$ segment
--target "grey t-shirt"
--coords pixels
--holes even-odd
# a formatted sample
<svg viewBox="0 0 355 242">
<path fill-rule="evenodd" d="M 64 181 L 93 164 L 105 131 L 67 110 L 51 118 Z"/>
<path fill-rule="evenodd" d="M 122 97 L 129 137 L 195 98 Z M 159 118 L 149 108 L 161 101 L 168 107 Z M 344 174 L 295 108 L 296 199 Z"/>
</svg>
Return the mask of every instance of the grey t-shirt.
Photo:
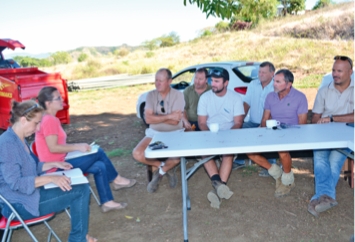
<svg viewBox="0 0 355 242">
<path fill-rule="evenodd" d="M 164 100 L 163 100 L 159 92 L 157 90 L 153 90 L 148 93 L 146 100 L 145 110 L 153 110 L 153 113 L 157 115 L 163 115 L 172 113 L 174 111 L 178 110 L 182 112 L 184 111 L 185 102 L 183 93 L 171 88 Z M 164 123 L 154 124 L 150 124 L 150 128 L 156 131 L 173 131 L 178 130 L 183 128 L 182 120 L 176 125 L 173 125 Z M 162 100 L 164 101 L 164 112 L 162 112 L 160 103 Z"/>
<path fill-rule="evenodd" d="M 198 111 L 197 109 L 198 116 L 207 116 L 207 125 L 209 126 L 210 123 L 219 123 L 219 130 L 226 130 L 230 129 L 234 124 L 234 117 L 237 116 L 244 115 L 244 109 L 242 100 L 240 96 L 236 93 L 228 89 L 226 94 L 222 97 L 218 96 L 211 90 L 201 95 L 198 105 Z"/>
</svg>

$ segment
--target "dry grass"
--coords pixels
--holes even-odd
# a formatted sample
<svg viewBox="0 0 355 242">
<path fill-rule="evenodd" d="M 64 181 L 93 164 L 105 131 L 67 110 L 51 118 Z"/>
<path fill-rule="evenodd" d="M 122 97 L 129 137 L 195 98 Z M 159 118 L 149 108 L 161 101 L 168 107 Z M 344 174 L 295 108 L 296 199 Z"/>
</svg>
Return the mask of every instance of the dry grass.
<svg viewBox="0 0 355 242">
<path fill-rule="evenodd" d="M 302 16 L 290 16 L 285 19 L 277 20 L 261 24 L 258 28 L 249 31 L 229 32 L 203 37 L 171 47 L 158 49 L 153 51 L 138 49 L 123 57 L 115 57 L 111 55 L 103 56 L 96 60 L 102 64 L 96 70 L 90 69 L 89 61 L 85 63 L 73 63 L 69 65 L 52 67 L 50 71 L 60 71 L 64 77 L 73 80 L 82 78 L 127 73 L 132 75 L 149 73 L 153 73 L 162 66 L 169 68 L 174 72 L 190 65 L 207 62 L 235 60 L 244 60 L 261 61 L 268 60 L 273 62 L 277 68 L 288 68 L 294 72 L 296 80 L 295 85 L 304 88 L 318 86 L 323 75 L 331 70 L 333 56 L 341 54 L 353 57 L 354 47 L 353 34 L 349 33 L 353 39 L 344 41 L 336 38 L 340 32 L 344 32 L 344 19 L 338 16 L 343 16 L 349 24 L 354 21 L 354 7 L 352 2 L 334 6 L 324 10 L 315 11 Z M 329 40 L 321 36 L 330 35 L 330 31 L 336 40 Z M 323 40 L 306 38 L 307 33 Z"/>
</svg>

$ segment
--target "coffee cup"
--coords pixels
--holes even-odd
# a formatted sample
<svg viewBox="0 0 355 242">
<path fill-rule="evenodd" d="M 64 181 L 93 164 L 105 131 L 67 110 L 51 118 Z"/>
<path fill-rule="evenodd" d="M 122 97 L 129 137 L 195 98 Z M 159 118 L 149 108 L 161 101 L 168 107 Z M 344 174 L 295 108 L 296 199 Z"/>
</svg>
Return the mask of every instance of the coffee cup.
<svg viewBox="0 0 355 242">
<path fill-rule="evenodd" d="M 217 133 L 219 130 L 219 124 L 217 123 L 211 123 L 209 126 L 210 131 L 214 133 Z"/>
<path fill-rule="evenodd" d="M 276 127 L 280 125 L 280 122 L 276 120 L 266 120 L 266 127 L 270 129 L 273 129 L 271 128 Z"/>
</svg>

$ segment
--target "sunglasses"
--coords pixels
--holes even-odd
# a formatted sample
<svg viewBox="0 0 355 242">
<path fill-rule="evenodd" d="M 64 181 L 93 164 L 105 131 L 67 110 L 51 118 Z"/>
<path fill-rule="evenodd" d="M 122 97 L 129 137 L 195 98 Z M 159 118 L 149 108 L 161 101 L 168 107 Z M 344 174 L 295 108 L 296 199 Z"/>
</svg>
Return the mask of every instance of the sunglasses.
<svg viewBox="0 0 355 242">
<path fill-rule="evenodd" d="M 160 104 L 161 108 L 161 112 L 164 113 L 165 113 L 164 104 L 164 100 L 161 100 L 159 104 Z"/>
<path fill-rule="evenodd" d="M 209 75 L 214 75 L 219 77 L 223 77 L 223 70 L 221 69 L 212 69 L 211 71 L 210 69 Z"/>
<path fill-rule="evenodd" d="M 29 108 L 24 111 L 22 115 L 23 116 L 24 116 L 30 112 L 31 111 L 35 109 L 35 108 L 39 108 L 40 107 L 38 103 L 35 104 Z"/>
<path fill-rule="evenodd" d="M 351 67 L 352 70 L 353 66 L 353 62 L 349 57 L 345 56 L 336 56 L 335 55 L 334 60 L 337 60 L 348 61 Z"/>
</svg>

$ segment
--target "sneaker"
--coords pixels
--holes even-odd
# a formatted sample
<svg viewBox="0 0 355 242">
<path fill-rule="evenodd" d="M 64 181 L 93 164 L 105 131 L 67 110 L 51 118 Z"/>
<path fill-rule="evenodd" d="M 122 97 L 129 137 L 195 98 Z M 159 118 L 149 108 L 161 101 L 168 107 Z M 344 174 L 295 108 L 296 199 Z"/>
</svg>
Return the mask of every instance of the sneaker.
<svg viewBox="0 0 355 242">
<path fill-rule="evenodd" d="M 295 186 L 295 182 L 293 182 L 293 183 L 289 185 L 284 185 L 281 181 L 281 183 L 276 190 L 274 195 L 276 196 L 274 197 L 282 197 L 288 195 L 290 192 Z"/>
<path fill-rule="evenodd" d="M 259 173 L 259 176 L 262 177 L 270 177 L 270 175 L 267 169 L 263 168 L 262 169 Z"/>
<path fill-rule="evenodd" d="M 220 198 L 229 199 L 234 193 L 231 191 L 230 190 L 228 186 L 219 181 L 212 181 L 212 185 L 216 192 L 219 197 Z"/>
<path fill-rule="evenodd" d="M 317 207 L 315 206 L 319 204 L 319 200 L 317 199 L 315 199 L 311 201 L 310 202 L 308 205 L 308 212 L 312 214 L 313 216 L 318 217 L 319 215 L 320 214 L 316 211 L 315 207 Z"/>
<path fill-rule="evenodd" d="M 150 193 L 152 193 L 156 192 L 159 186 L 159 184 L 163 176 L 159 174 L 159 169 L 155 170 L 157 171 L 154 171 L 152 178 L 152 180 L 148 183 L 147 187 L 147 191 Z"/>
<path fill-rule="evenodd" d="M 173 168 L 167 172 L 166 171 L 166 175 L 168 179 L 170 188 L 175 188 L 177 185 L 177 179 L 175 171 L 175 167 Z"/>
<path fill-rule="evenodd" d="M 240 164 L 233 162 L 232 169 L 233 170 L 235 170 L 245 168 L 245 164 Z"/>
<path fill-rule="evenodd" d="M 338 203 L 338 202 L 334 199 L 327 195 L 321 195 L 319 199 L 319 204 L 315 206 L 315 210 L 319 213 L 323 212 L 339 204 Z"/>
<path fill-rule="evenodd" d="M 215 190 L 211 190 L 207 195 L 207 199 L 210 201 L 210 205 L 212 208 L 216 208 L 219 209 L 220 207 L 221 201 L 217 194 Z"/>
</svg>

